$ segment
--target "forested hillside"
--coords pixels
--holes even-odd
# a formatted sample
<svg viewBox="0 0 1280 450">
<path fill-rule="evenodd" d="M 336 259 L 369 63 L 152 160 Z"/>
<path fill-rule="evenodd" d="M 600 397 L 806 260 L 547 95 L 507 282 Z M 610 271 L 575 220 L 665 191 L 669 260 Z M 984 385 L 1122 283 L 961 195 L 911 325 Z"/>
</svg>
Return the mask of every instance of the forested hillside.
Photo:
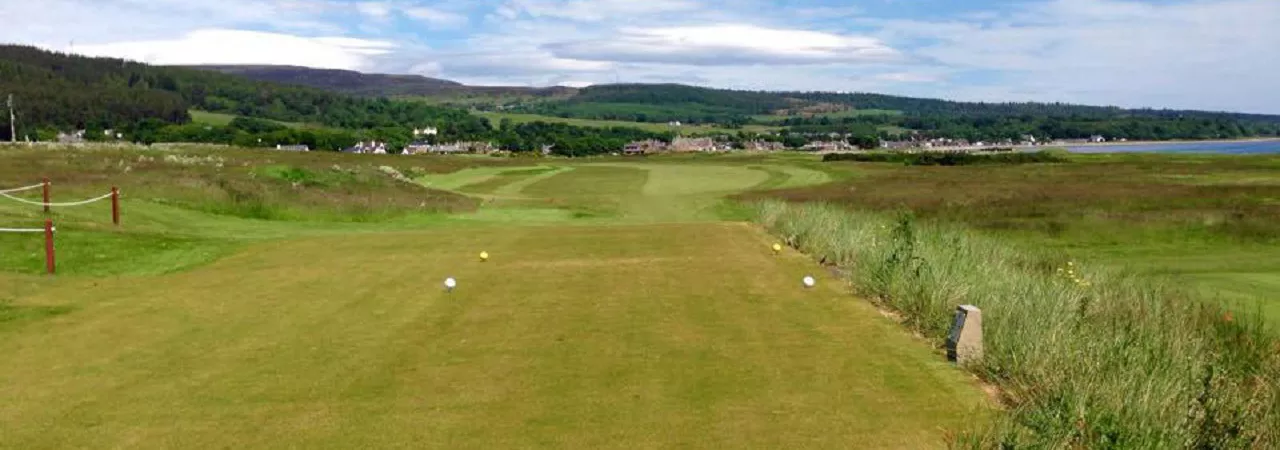
<svg viewBox="0 0 1280 450">
<path fill-rule="evenodd" d="M 975 140 L 1019 139 L 1026 134 L 1051 139 L 1078 139 L 1098 135 L 1135 140 L 1218 139 L 1280 135 L 1280 116 L 1200 111 L 1136 109 L 1051 103 L 989 103 L 959 102 L 864 93 L 774 92 L 735 91 L 675 85 L 607 85 L 585 88 L 576 96 L 565 101 L 537 103 L 521 107 L 529 112 L 565 117 L 652 122 L 716 123 L 731 126 L 764 122 L 760 115 L 783 115 L 769 122 L 780 122 L 794 132 L 820 133 L 865 130 L 868 125 L 883 130 L 906 130 L 925 137 L 940 137 Z M 882 137 L 891 138 L 897 133 L 885 131 Z M 868 114 L 847 114 L 865 110 Z"/>
<path fill-rule="evenodd" d="M 258 81 L 305 86 L 354 95 L 372 97 L 410 97 L 511 96 L 533 98 L 570 96 L 576 92 L 575 88 L 561 87 L 532 88 L 513 86 L 468 86 L 452 81 L 413 75 L 369 74 L 345 70 L 321 69 L 290 66 L 238 65 L 198 65 L 187 68 L 231 74 Z"/>
<path fill-rule="evenodd" d="M 36 135 L 40 130 L 129 128 L 148 118 L 176 124 L 189 122 L 188 108 L 290 122 L 312 123 L 347 129 L 368 129 L 393 126 L 433 125 L 461 135 L 488 132 L 487 121 L 458 109 L 444 108 L 413 102 L 394 102 L 383 99 L 354 98 L 317 89 L 258 82 L 220 73 L 180 68 L 150 66 L 116 59 L 71 56 L 23 46 L 0 46 L 0 93 L 14 95 L 19 136 Z M 2 138 L 9 138 L 6 126 Z"/>
<path fill-rule="evenodd" d="M 252 77 L 367 95 L 398 95 L 414 83 L 432 87 L 417 92 L 445 103 L 466 91 L 467 106 L 571 118 L 659 123 L 715 124 L 728 127 L 742 127 L 748 125 L 785 125 L 792 134 L 842 133 L 860 135 L 875 133 L 886 139 L 912 137 L 981 140 L 1017 140 L 1029 134 L 1040 139 L 1084 139 L 1098 134 L 1110 139 L 1149 140 L 1188 139 L 1224 139 L 1280 135 L 1280 116 L 1177 110 L 1134 109 L 1054 103 L 1001 103 L 961 102 L 866 93 L 793 92 L 740 91 L 671 84 L 626 84 L 600 85 L 579 89 L 549 88 L 545 96 L 530 94 L 541 91 L 524 88 L 472 87 L 430 78 L 364 74 L 291 67 L 250 66 L 201 66 L 206 70 L 220 70 Z"/>
<path fill-rule="evenodd" d="M 440 131 L 433 140 L 444 142 L 486 140 L 512 151 L 536 151 L 550 145 L 559 154 L 574 156 L 617 151 L 628 141 L 642 139 L 671 139 L 671 134 L 647 132 L 636 128 L 585 128 L 561 124 L 531 123 L 514 125 L 507 121 L 494 128 L 487 119 L 460 109 L 434 106 L 420 102 L 354 97 L 313 88 L 256 81 L 214 71 L 174 67 L 159 67 L 113 59 L 73 56 L 18 46 L 0 46 L 0 94 L 14 94 L 18 137 L 50 141 L 60 131 L 86 130 L 86 139 L 107 139 L 100 130 L 113 129 L 123 134 L 124 139 L 137 142 L 194 142 L 229 144 L 247 147 L 302 144 L 314 149 L 337 150 L 361 140 L 383 140 L 394 152 L 414 140 L 412 128 L 434 126 Z M 189 113 L 193 109 L 239 116 L 224 124 L 192 123 Z M 317 125 L 292 129 L 279 122 L 293 122 Z M 7 115 L 0 139 L 9 140 Z"/>
</svg>

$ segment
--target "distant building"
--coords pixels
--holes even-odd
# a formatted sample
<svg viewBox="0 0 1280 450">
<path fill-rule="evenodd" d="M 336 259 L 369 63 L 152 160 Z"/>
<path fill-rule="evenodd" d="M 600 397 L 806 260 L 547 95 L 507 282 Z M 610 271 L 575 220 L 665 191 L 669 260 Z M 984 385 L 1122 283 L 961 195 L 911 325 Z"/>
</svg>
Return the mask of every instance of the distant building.
<svg viewBox="0 0 1280 450">
<path fill-rule="evenodd" d="M 57 137 L 57 141 L 60 143 L 82 143 L 85 139 L 86 130 L 78 130 L 71 133 L 58 132 Z"/>
<path fill-rule="evenodd" d="M 817 141 L 808 143 L 801 148 L 802 150 L 811 151 L 827 152 L 836 151 L 843 151 L 854 150 L 856 147 L 845 141 L 838 141 Z"/>
<path fill-rule="evenodd" d="M 625 145 L 622 154 L 630 156 L 651 154 L 664 152 L 668 150 L 668 144 L 662 141 L 650 139 L 648 140 L 631 142 Z"/>
<path fill-rule="evenodd" d="M 307 145 L 285 145 L 277 144 L 275 148 L 277 150 L 283 151 L 306 152 L 311 151 Z"/>
<path fill-rule="evenodd" d="M 672 142 L 670 148 L 672 152 L 699 152 L 714 151 L 716 147 L 713 139 L 709 138 L 689 138 L 677 137 Z"/>
<path fill-rule="evenodd" d="M 375 140 L 367 142 L 362 141 L 351 147 L 341 150 L 345 153 L 366 154 L 387 154 L 386 142 L 379 142 Z"/>
<path fill-rule="evenodd" d="M 1089 138 L 1089 142 L 1096 143 L 1101 143 L 1106 142 L 1106 138 L 1100 135 L 1094 135 Z"/>
<path fill-rule="evenodd" d="M 403 154 L 448 154 L 471 153 L 490 153 L 495 150 L 491 142 L 457 142 L 441 144 L 432 144 L 419 141 L 408 145 L 405 148 Z"/>
<path fill-rule="evenodd" d="M 415 137 L 420 136 L 434 136 L 438 135 L 438 129 L 434 127 L 428 127 L 421 129 L 416 128 L 412 131 Z"/>
<path fill-rule="evenodd" d="M 752 151 L 779 151 L 785 148 L 784 144 L 780 142 L 756 140 L 756 141 L 745 142 L 743 145 L 745 150 Z"/>
</svg>

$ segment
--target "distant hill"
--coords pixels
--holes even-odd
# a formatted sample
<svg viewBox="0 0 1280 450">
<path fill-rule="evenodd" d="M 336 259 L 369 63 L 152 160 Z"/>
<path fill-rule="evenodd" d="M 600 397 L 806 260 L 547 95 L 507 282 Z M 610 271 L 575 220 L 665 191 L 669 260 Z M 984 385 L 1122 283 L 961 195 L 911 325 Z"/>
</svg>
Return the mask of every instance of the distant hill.
<svg viewBox="0 0 1280 450">
<path fill-rule="evenodd" d="M 368 74 L 349 70 L 320 69 L 292 66 L 262 65 L 198 65 L 181 67 L 225 73 L 259 81 L 305 86 L 353 95 L 375 97 L 425 97 L 456 98 L 468 96 L 509 97 L 543 97 L 570 96 L 576 93 L 577 89 L 566 87 L 548 87 L 538 88 L 511 86 L 468 86 L 457 82 L 415 75 Z"/>
<path fill-rule="evenodd" d="M 287 122 L 313 123 L 348 129 L 366 129 L 429 124 L 459 135 L 487 132 L 488 122 L 459 109 L 447 108 L 416 102 L 391 101 L 354 97 L 319 89 L 251 80 L 241 76 L 177 67 L 152 66 L 118 59 L 89 57 L 52 52 L 28 46 L 0 45 L 0 93 L 14 95 L 18 136 L 34 135 L 53 130 L 131 128 L 149 120 L 172 124 L 188 123 L 191 109 Z M 8 138 L 8 118 L 5 114 L 0 137 Z"/>
<path fill-rule="evenodd" d="M 367 74 L 353 71 L 284 66 L 244 65 L 202 65 L 189 68 L 232 74 L 255 80 L 312 87 L 337 92 L 364 96 L 415 97 L 488 109 L 500 106 L 522 112 L 586 119 L 667 122 L 738 124 L 750 122 L 753 116 L 810 117 L 857 110 L 890 112 L 916 116 L 939 115 L 966 117 L 1011 117 L 1026 116 L 1091 119 L 1138 118 L 1170 118 L 1255 121 L 1280 123 L 1280 116 L 1187 110 L 1139 109 L 1057 103 L 1021 102 L 1005 103 L 963 102 L 868 93 L 757 91 L 721 89 L 674 84 L 602 84 L 579 89 L 566 87 L 468 86 L 457 82 L 414 75 Z"/>
</svg>

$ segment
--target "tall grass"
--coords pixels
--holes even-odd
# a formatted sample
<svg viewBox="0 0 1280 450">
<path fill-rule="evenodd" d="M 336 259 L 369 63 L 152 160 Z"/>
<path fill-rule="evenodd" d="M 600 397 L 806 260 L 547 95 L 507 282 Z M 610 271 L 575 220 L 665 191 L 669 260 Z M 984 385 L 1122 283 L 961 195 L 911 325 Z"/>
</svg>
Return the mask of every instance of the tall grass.
<svg viewBox="0 0 1280 450">
<path fill-rule="evenodd" d="M 917 223 L 907 215 L 895 219 L 879 214 L 855 212 L 827 205 L 759 202 L 756 216 L 759 222 L 797 249 L 841 268 L 859 293 L 900 314 L 905 325 L 941 345 L 956 304 L 973 304 L 984 310 L 985 357 L 966 368 L 997 388 L 1006 410 L 995 421 L 958 434 L 954 445 L 970 448 L 1280 448 L 1280 345 L 1255 317 L 1232 316 L 1218 305 L 1193 298 L 1173 286 L 1021 250 L 957 227 Z"/>
<path fill-rule="evenodd" d="M 828 153 L 821 159 L 825 162 L 841 161 L 898 163 L 909 166 L 956 166 L 989 164 L 994 165 L 1007 165 L 1045 163 L 1060 163 L 1069 162 L 1069 154 L 1064 150 L 1050 150 L 1034 152 L 1016 152 L 1011 148 L 987 150 L 995 153 L 975 153 L 963 151 L 931 151 L 913 152 L 883 151 L 860 153 Z"/>
</svg>

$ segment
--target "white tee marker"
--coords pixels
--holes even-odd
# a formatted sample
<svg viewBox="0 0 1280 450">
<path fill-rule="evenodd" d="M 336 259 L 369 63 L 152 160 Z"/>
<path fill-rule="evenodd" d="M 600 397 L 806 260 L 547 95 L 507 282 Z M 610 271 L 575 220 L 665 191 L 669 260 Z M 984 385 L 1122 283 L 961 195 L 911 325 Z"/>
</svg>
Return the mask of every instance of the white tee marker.
<svg viewBox="0 0 1280 450">
<path fill-rule="evenodd" d="M 451 292 L 455 287 L 456 287 L 457 283 L 455 279 L 451 277 L 449 277 L 444 281 L 444 285 L 447 291 Z"/>
<path fill-rule="evenodd" d="M 805 276 L 802 281 L 805 287 L 807 288 L 811 288 L 815 286 L 816 284 L 816 280 L 811 276 Z"/>
</svg>

